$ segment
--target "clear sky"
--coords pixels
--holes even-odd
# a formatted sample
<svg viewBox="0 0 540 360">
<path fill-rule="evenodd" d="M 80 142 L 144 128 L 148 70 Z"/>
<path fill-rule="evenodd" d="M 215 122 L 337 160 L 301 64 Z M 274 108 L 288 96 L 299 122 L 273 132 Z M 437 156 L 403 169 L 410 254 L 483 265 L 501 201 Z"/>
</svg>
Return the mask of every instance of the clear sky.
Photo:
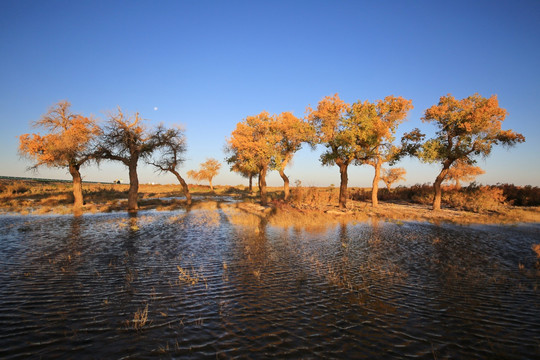
<svg viewBox="0 0 540 360">
<path fill-rule="evenodd" d="M 413 100 L 414 108 L 398 134 L 418 127 L 431 136 L 436 128 L 420 121 L 424 110 L 437 102 L 440 96 L 450 93 L 459 99 L 477 92 L 486 97 L 497 93 L 501 106 L 509 112 L 503 126 L 522 133 L 527 141 L 509 150 L 498 148 L 488 158 L 477 163 L 487 172 L 477 179 L 484 184 L 507 183 L 540 185 L 540 128 L 538 108 L 540 104 L 540 1 L 141 1 L 58 1 L 2 0 L 0 6 L 0 176 L 33 176 L 71 179 L 66 170 L 43 168 L 36 174 L 24 170 L 31 164 L 17 155 L 18 135 L 36 131 L 29 126 L 62 98 L 71 101 L 73 111 L 106 120 L 108 112 L 119 106 L 130 112 L 138 111 L 147 121 L 147 126 L 181 124 L 186 128 L 188 151 L 182 173 L 195 168 L 209 156 L 223 162 L 225 141 L 240 120 L 265 110 L 274 113 L 289 111 L 302 118 L 307 105 L 314 106 L 325 96 L 337 93 L 347 102 L 380 99 L 390 94 Z M 298 179 L 305 185 L 339 185 L 338 167 L 321 167 L 319 160 L 321 149 L 313 151 L 306 146 L 296 156 L 287 172 L 293 182 Z M 117 178 L 128 180 L 127 169 L 118 163 L 104 163 L 99 167 L 92 165 L 81 169 L 85 180 L 111 181 Z M 439 168 L 409 158 L 399 164 L 408 171 L 406 184 L 433 182 Z M 348 183 L 352 186 L 370 186 L 373 173 L 371 166 L 350 167 Z M 140 182 L 177 183 L 173 176 L 155 174 L 152 168 L 141 163 L 139 169 Z M 225 163 L 215 184 L 246 184 L 246 180 L 229 172 Z M 270 185 L 281 186 L 279 175 L 274 172 L 267 177 Z"/>
</svg>

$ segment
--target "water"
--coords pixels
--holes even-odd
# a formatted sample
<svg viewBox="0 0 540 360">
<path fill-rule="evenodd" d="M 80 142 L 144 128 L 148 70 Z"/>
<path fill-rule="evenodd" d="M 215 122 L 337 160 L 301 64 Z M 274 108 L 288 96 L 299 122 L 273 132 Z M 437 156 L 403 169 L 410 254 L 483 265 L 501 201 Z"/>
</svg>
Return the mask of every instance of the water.
<svg viewBox="0 0 540 360">
<path fill-rule="evenodd" d="M 220 208 L 169 212 L 140 212 L 136 217 L 123 213 L 70 216 L 0 216 L 0 359 L 39 358 L 315 358 L 540 358 L 540 275 L 532 245 L 540 242 L 540 226 L 459 226 L 412 223 L 373 222 L 331 226 L 326 229 L 283 228 L 246 220 L 249 216 Z M 133 319 L 147 308 L 147 323 Z"/>
</svg>

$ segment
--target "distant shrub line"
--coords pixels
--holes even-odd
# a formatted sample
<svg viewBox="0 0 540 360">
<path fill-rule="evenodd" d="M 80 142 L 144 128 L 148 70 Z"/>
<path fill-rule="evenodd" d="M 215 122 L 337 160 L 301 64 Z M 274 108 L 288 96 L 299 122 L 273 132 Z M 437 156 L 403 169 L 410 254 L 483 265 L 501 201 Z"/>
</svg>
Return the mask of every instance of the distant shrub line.
<svg viewBox="0 0 540 360">
<path fill-rule="evenodd" d="M 468 187 L 457 188 L 453 186 L 445 186 L 442 201 L 443 205 L 453 208 L 475 212 L 498 211 L 505 205 L 518 206 L 540 206 L 540 188 L 531 186 L 518 186 L 510 184 L 482 185 L 473 182 Z M 419 184 L 408 187 L 400 186 L 390 191 L 385 188 L 379 190 L 379 199 L 383 201 L 401 201 L 426 205 L 432 204 L 433 198 L 433 189 L 431 185 L 425 184 Z M 334 188 L 298 187 L 292 189 L 291 202 L 297 205 L 301 204 L 314 207 L 333 203 L 337 203 L 338 189 Z M 352 188 L 349 194 L 350 200 L 363 201 L 371 201 L 371 188 Z"/>
</svg>

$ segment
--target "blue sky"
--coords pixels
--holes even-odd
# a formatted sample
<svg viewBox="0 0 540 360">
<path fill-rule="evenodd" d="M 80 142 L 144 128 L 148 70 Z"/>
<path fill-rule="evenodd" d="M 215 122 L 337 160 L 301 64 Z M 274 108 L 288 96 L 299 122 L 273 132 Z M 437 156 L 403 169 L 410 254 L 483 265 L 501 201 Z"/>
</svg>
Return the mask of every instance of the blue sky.
<svg viewBox="0 0 540 360">
<path fill-rule="evenodd" d="M 225 141 L 240 120 L 265 110 L 275 114 L 288 110 L 301 117 L 308 105 L 314 106 L 325 96 L 337 93 L 348 102 L 380 99 L 388 95 L 402 96 L 413 100 L 414 109 L 399 130 L 400 134 L 418 126 L 428 134 L 434 134 L 434 125 L 421 123 L 424 110 L 437 102 L 440 96 L 450 93 L 460 99 L 477 92 L 485 96 L 498 95 L 500 104 L 509 114 L 503 126 L 525 134 L 526 142 L 508 150 L 500 148 L 477 163 L 487 171 L 477 181 L 488 184 L 505 183 L 540 185 L 538 106 L 540 102 L 540 1 L 137 1 L 4 1 L 0 2 L 0 161 L 0 175 L 70 178 L 66 170 L 41 168 L 37 174 L 25 171 L 31 163 L 17 156 L 18 135 L 36 131 L 29 126 L 59 100 L 69 99 L 73 111 L 106 120 L 108 112 L 119 106 L 130 112 L 138 111 L 147 121 L 147 126 L 181 124 L 186 128 L 188 151 L 182 173 L 195 168 L 209 156 L 223 162 Z M 305 185 L 339 185 L 338 167 L 321 167 L 319 160 L 322 149 L 313 151 L 307 146 L 296 155 L 288 172 L 292 181 L 299 180 Z M 128 180 L 127 169 L 118 163 L 105 163 L 98 167 L 94 165 L 81 169 L 85 180 L 109 181 L 117 178 Z M 408 158 L 399 164 L 408 171 L 406 184 L 433 182 L 439 168 Z M 371 166 L 349 168 L 350 186 L 370 186 L 373 173 Z M 140 182 L 177 183 L 173 176 L 155 174 L 152 168 L 141 163 L 139 169 Z M 214 182 L 218 184 L 245 184 L 246 180 L 229 172 L 226 163 Z M 278 173 L 269 173 L 269 185 L 282 185 Z"/>
</svg>

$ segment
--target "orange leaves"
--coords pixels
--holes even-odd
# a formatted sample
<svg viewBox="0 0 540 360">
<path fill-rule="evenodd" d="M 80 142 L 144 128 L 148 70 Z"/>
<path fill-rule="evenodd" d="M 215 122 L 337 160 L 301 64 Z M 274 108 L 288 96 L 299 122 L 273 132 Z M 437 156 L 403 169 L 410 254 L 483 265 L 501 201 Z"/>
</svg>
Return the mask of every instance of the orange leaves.
<svg viewBox="0 0 540 360">
<path fill-rule="evenodd" d="M 319 103 L 316 110 L 308 108 L 308 120 L 316 130 L 317 142 L 325 145 L 328 150 L 321 158 L 324 164 L 333 164 L 337 160 L 347 164 L 355 160 L 361 162 L 370 161 L 374 158 L 383 155 L 383 146 L 390 145 L 398 125 L 405 119 L 409 110 L 413 108 L 411 100 L 407 100 L 401 97 L 388 96 L 383 100 L 372 103 L 368 101 L 357 101 L 351 106 L 340 99 L 337 94 L 332 97 L 325 97 Z M 386 147 L 390 149 L 391 145 Z"/>
<path fill-rule="evenodd" d="M 201 163 L 199 171 L 191 170 L 187 171 L 187 176 L 197 181 L 205 180 L 210 182 L 210 187 L 213 189 L 212 184 L 212 180 L 219 172 L 221 165 L 218 160 L 212 158 L 208 158 L 204 163 Z"/>
<path fill-rule="evenodd" d="M 51 166 L 66 167 L 70 164 L 79 164 L 85 161 L 85 152 L 87 151 L 90 141 L 99 133 L 99 129 L 94 120 L 80 115 L 70 113 L 69 109 L 70 105 L 68 101 L 61 101 L 50 109 L 42 118 L 34 123 L 34 126 L 43 128 L 49 132 L 45 135 L 35 134 L 30 135 L 26 134 L 20 136 L 19 153 L 32 159 L 36 162 L 35 167 L 42 165 Z"/>
<path fill-rule="evenodd" d="M 449 132 L 463 133 L 484 132 L 496 132 L 500 130 L 502 122 L 506 116 L 506 110 L 499 107 L 498 101 L 496 95 L 486 98 L 476 94 L 460 100 L 455 99 L 451 94 L 441 97 L 438 105 L 434 105 L 425 111 L 425 116 L 421 119 L 425 122 L 430 122 L 435 121 L 439 127 Z"/>
<path fill-rule="evenodd" d="M 277 151 L 274 155 L 274 167 L 278 169 L 283 169 L 291 159 L 294 153 L 301 148 L 302 143 L 311 141 L 314 135 L 314 130 L 312 126 L 302 119 L 297 118 L 291 112 L 285 112 L 273 116 L 272 129 L 275 133 L 277 142 L 275 145 Z"/>
<path fill-rule="evenodd" d="M 221 167 L 221 165 L 218 160 L 212 158 L 208 158 L 205 162 L 201 164 L 201 170 L 199 171 L 202 179 L 210 179 L 210 180 L 218 174 Z"/>
<path fill-rule="evenodd" d="M 258 169 L 267 168 L 271 162 L 276 150 L 276 145 L 280 139 L 274 126 L 275 120 L 268 112 L 264 111 L 259 114 L 254 116 L 249 116 L 242 122 L 238 123 L 236 129 L 231 133 L 231 138 L 227 140 L 229 148 L 233 153 L 238 163 L 253 163 Z"/>
<path fill-rule="evenodd" d="M 317 131 L 317 137 L 319 138 L 319 142 L 324 143 L 329 141 L 334 138 L 339 129 L 341 121 L 350 109 L 350 105 L 340 99 L 337 93 L 332 96 L 327 96 L 318 103 L 316 110 L 314 110 L 308 107 L 308 120 Z"/>
<path fill-rule="evenodd" d="M 427 162 L 441 162 L 442 168 L 434 184 L 435 194 L 433 206 L 434 210 L 440 210 L 441 194 L 440 184 L 450 172 L 450 177 L 458 184 L 460 180 L 472 179 L 483 171 L 479 168 L 469 165 L 474 163 L 474 157 L 481 156 L 485 157 L 489 155 L 493 146 L 499 144 L 510 146 L 525 140 L 524 136 L 509 130 L 501 130 L 502 122 L 506 116 L 506 110 L 499 107 L 497 97 L 494 95 L 489 98 L 485 98 L 478 94 L 474 94 L 461 100 L 456 99 L 449 94 L 440 98 L 439 103 L 426 110 L 422 121 L 427 122 L 434 122 L 439 129 L 435 138 L 429 139 L 424 143 L 419 154 L 421 160 Z"/>
<path fill-rule="evenodd" d="M 447 173 L 445 180 L 450 181 L 454 181 L 458 188 L 461 181 L 467 182 L 472 181 L 479 175 L 485 174 L 485 171 L 479 167 L 474 165 L 470 164 L 463 160 L 458 160 L 450 167 Z"/>
<path fill-rule="evenodd" d="M 390 190 L 393 183 L 400 181 L 405 180 L 406 170 L 403 168 L 399 167 L 397 168 L 393 168 L 383 169 L 383 172 L 381 176 L 381 179 L 386 185 L 389 190 Z"/>
<path fill-rule="evenodd" d="M 230 154 L 226 160 L 231 166 L 231 170 L 238 172 L 248 177 L 258 173 L 262 182 L 267 170 L 278 170 L 283 179 L 283 171 L 292 158 L 295 152 L 301 148 L 302 143 L 310 141 L 314 134 L 314 129 L 305 121 L 296 117 L 291 112 L 284 112 L 277 115 L 272 115 L 264 111 L 257 115 L 247 117 L 243 121 L 238 123 L 227 142 L 226 152 Z"/>
<path fill-rule="evenodd" d="M 366 145 L 376 146 L 386 142 L 391 142 L 398 125 L 404 121 L 408 113 L 413 107 L 412 100 L 407 100 L 402 97 L 387 96 L 384 100 L 379 100 L 375 103 L 371 103 L 367 101 L 354 103 L 350 115 L 352 117 L 362 133 L 362 138 L 371 143 Z"/>
<path fill-rule="evenodd" d="M 453 161 L 462 158 L 466 158 L 470 155 L 482 155 L 487 156 L 491 151 L 492 146 L 500 143 L 510 146 L 518 142 L 524 142 L 523 136 L 510 130 L 502 130 L 502 125 L 507 113 L 505 109 L 500 108 L 496 94 L 486 99 L 477 93 L 459 101 L 449 94 L 440 98 L 439 103 L 426 110 L 422 121 L 427 122 L 435 122 L 439 129 L 437 138 L 431 140 L 439 143 L 440 154 L 432 154 L 434 159 L 444 160 L 449 158 Z"/>
</svg>

